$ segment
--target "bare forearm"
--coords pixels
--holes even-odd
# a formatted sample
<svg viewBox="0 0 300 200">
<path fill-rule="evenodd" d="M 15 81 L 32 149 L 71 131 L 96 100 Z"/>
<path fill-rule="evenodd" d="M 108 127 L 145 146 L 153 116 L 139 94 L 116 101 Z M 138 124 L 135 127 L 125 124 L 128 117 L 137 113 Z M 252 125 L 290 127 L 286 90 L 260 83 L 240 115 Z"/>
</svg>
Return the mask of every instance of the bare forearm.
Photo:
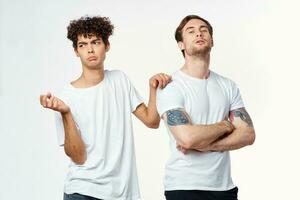
<svg viewBox="0 0 300 200">
<path fill-rule="evenodd" d="M 250 145 L 254 143 L 255 137 L 254 129 L 248 129 L 247 131 L 239 129 L 237 129 L 234 131 L 229 135 L 221 139 L 217 140 L 211 144 L 207 147 L 206 151 L 226 151 L 239 149 L 246 146 Z"/>
<path fill-rule="evenodd" d="M 186 149 L 191 149 L 204 148 L 225 134 L 233 132 L 233 125 L 229 121 L 225 120 L 209 125 L 194 125 L 191 120 L 187 113 L 180 108 L 175 109 L 169 110 L 163 115 L 163 118 L 167 123 L 178 144 L 182 147 Z"/>
<path fill-rule="evenodd" d="M 77 164 L 83 164 L 86 160 L 86 152 L 84 143 L 82 140 L 80 136 L 74 120 L 72 116 L 71 112 L 66 112 L 68 113 L 62 114 L 62 118 L 64 126 L 65 134 L 65 141 L 64 145 L 65 153 Z"/>
<path fill-rule="evenodd" d="M 218 140 L 211 144 L 211 150 L 216 151 L 222 151 L 233 150 L 241 148 L 245 146 L 253 144 L 255 140 L 255 132 L 252 121 L 250 117 L 245 108 L 240 108 L 230 112 L 230 118 L 233 124 L 236 128 L 235 129 L 231 134 L 224 138 Z"/>
<path fill-rule="evenodd" d="M 153 122 L 155 123 L 153 124 L 158 124 L 160 120 L 160 119 L 156 106 L 156 89 L 152 88 L 150 88 L 148 106 L 148 117 L 152 123 Z"/>
<path fill-rule="evenodd" d="M 149 83 L 149 87 L 150 93 L 149 91 L 149 96 L 148 107 L 144 104 L 139 105 L 137 109 L 133 112 L 135 116 L 141 120 L 147 127 L 152 128 L 157 128 L 159 127 L 160 117 L 157 110 L 156 105 L 156 92 L 158 87 L 163 88 L 170 82 L 171 78 L 171 77 L 165 74 L 161 73 L 159 73 L 150 78 Z"/>
<path fill-rule="evenodd" d="M 188 138 L 188 146 L 187 144 L 188 149 L 203 148 L 207 147 L 209 145 L 225 134 L 229 133 L 231 131 L 226 124 L 227 123 L 223 121 L 221 122 L 209 125 L 186 125 L 185 129 L 184 134 L 187 134 Z"/>
<path fill-rule="evenodd" d="M 159 125 L 160 119 L 159 115 L 157 111 L 156 104 L 156 89 L 150 87 L 149 97 L 147 109 L 146 113 L 147 117 L 146 116 L 147 120 L 148 126 L 152 128 L 157 128 Z"/>
</svg>

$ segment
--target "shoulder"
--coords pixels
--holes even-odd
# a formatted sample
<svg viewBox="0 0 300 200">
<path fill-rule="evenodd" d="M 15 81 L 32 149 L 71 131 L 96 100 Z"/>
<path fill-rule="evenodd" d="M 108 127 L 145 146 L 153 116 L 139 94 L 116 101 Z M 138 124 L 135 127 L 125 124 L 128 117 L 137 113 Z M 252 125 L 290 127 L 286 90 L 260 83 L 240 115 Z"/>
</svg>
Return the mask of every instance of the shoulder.
<svg viewBox="0 0 300 200">
<path fill-rule="evenodd" d="M 213 78 L 214 79 L 221 83 L 225 86 L 229 88 L 233 88 L 237 87 L 236 83 L 231 79 L 222 75 L 219 74 L 215 72 L 211 71 L 211 73 L 210 71 L 211 75 Z"/>
<path fill-rule="evenodd" d="M 120 83 L 120 82 L 122 83 L 126 82 L 130 82 L 130 79 L 128 77 L 123 71 L 119 70 L 105 70 L 105 75 L 107 78 L 108 79 L 114 81 L 116 81 Z"/>
<path fill-rule="evenodd" d="M 127 76 L 123 71 L 119 70 L 105 70 L 105 72 L 104 72 L 106 76 L 113 77 L 119 77 L 117 78 L 122 77 L 126 78 Z"/>
<path fill-rule="evenodd" d="M 172 80 L 166 87 L 162 89 L 158 88 L 157 91 L 157 97 L 159 101 L 159 99 L 170 98 L 178 98 L 183 97 L 183 93 L 180 86 L 182 84 L 176 79 L 172 79 Z"/>
</svg>

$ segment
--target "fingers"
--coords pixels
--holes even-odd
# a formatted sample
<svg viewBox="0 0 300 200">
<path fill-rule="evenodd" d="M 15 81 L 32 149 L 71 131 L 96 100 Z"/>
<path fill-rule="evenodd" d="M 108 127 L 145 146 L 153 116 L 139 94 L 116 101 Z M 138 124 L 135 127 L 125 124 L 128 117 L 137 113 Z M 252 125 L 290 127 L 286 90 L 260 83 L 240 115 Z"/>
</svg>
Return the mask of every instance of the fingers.
<svg viewBox="0 0 300 200">
<path fill-rule="evenodd" d="M 150 82 L 152 83 L 150 83 L 152 87 L 156 88 L 158 87 L 162 89 L 171 81 L 171 76 L 168 75 L 163 73 L 158 73 L 160 74 L 157 74 L 150 79 Z"/>
<path fill-rule="evenodd" d="M 53 108 L 53 101 L 55 97 L 52 95 L 51 97 L 50 95 L 50 99 L 48 95 L 47 97 L 47 107 L 49 108 Z"/>
<path fill-rule="evenodd" d="M 160 84 L 158 84 L 161 89 L 165 87 L 166 83 L 165 79 L 164 81 L 164 76 L 162 74 L 158 74 L 158 78 L 157 79 L 159 83 Z"/>
<path fill-rule="evenodd" d="M 44 95 L 40 95 L 40 104 L 44 107 L 45 106 L 44 101 Z"/>
<path fill-rule="evenodd" d="M 48 91 L 46 95 L 47 97 L 48 98 L 49 98 L 53 95 L 49 92 Z"/>
<path fill-rule="evenodd" d="M 167 75 L 168 74 L 161 73 L 160 76 L 162 80 L 162 85 L 161 85 L 163 89 L 171 80 L 171 76 Z"/>
<path fill-rule="evenodd" d="M 162 74 L 167 82 L 169 83 L 171 81 L 172 77 L 169 75 L 162 73 Z"/>
<path fill-rule="evenodd" d="M 47 107 L 47 99 L 51 97 L 51 93 L 49 92 L 45 95 L 40 95 L 40 103 L 43 107 Z"/>
<path fill-rule="evenodd" d="M 176 148 L 184 154 L 188 153 L 187 152 L 187 149 L 186 149 L 178 144 L 177 142 L 176 144 Z"/>
<path fill-rule="evenodd" d="M 230 133 L 234 130 L 234 126 L 233 125 L 230 121 L 226 120 L 224 120 L 225 125 L 228 133 Z"/>
<path fill-rule="evenodd" d="M 227 125 L 231 130 L 234 130 L 234 126 L 233 126 L 232 122 L 231 122 L 227 120 L 226 119 Z"/>
<path fill-rule="evenodd" d="M 54 98 L 53 103 L 53 107 L 55 110 L 58 106 L 58 102 L 57 98 Z"/>
<path fill-rule="evenodd" d="M 182 147 L 181 151 L 183 154 L 187 154 L 187 149 L 183 148 Z"/>
<path fill-rule="evenodd" d="M 53 104 L 53 100 L 56 98 L 49 92 L 47 93 L 45 94 L 47 95 L 40 95 L 40 103 L 43 107 L 48 108 L 52 108 Z"/>
<path fill-rule="evenodd" d="M 153 88 L 157 88 L 158 86 L 158 81 L 154 79 L 152 79 L 150 80 L 150 84 Z"/>
</svg>

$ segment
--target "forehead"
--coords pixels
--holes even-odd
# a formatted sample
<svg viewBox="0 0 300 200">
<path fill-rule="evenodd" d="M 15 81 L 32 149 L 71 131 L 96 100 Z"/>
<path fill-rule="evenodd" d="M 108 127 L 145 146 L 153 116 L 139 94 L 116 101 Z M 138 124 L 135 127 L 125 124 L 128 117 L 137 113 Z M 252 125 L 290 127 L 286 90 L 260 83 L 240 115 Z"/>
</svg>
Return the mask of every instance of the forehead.
<svg viewBox="0 0 300 200">
<path fill-rule="evenodd" d="M 88 37 L 84 37 L 84 34 L 80 34 L 82 35 L 78 35 L 77 38 L 77 42 L 86 42 L 98 39 L 101 40 L 101 37 L 97 37 L 97 36 L 93 34 L 89 35 L 86 36 Z"/>
<path fill-rule="evenodd" d="M 191 20 L 187 22 L 183 28 L 183 31 L 187 29 L 188 28 L 193 27 L 197 28 L 198 27 L 204 26 L 208 26 L 205 22 L 199 19 L 191 19 Z"/>
</svg>

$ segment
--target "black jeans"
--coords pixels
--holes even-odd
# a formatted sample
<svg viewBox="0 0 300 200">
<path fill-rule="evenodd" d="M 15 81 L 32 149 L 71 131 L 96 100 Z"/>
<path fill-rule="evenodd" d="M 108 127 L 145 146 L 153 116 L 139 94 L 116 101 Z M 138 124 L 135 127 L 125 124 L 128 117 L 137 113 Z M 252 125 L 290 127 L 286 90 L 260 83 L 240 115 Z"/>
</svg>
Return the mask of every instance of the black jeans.
<svg viewBox="0 0 300 200">
<path fill-rule="evenodd" d="M 63 200 L 102 200 L 97 198 L 96 198 L 84 195 L 83 195 L 76 193 L 72 194 L 68 194 L 64 193 L 64 197 Z"/>
<path fill-rule="evenodd" d="M 232 189 L 227 191 L 214 191 L 194 190 L 179 190 L 169 191 L 165 191 L 165 194 L 166 200 L 237 200 L 238 188 L 236 187 Z"/>
</svg>

